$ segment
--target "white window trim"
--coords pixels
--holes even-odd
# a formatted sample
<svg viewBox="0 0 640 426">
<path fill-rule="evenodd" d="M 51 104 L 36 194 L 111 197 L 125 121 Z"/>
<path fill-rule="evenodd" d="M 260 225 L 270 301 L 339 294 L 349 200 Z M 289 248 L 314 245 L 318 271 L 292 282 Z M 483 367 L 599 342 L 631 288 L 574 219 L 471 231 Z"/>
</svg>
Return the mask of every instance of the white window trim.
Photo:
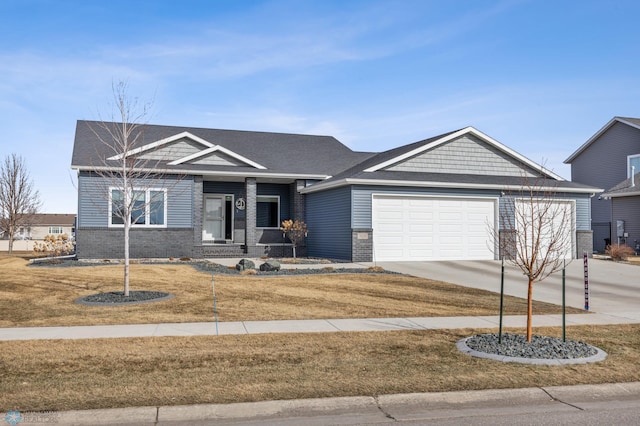
<svg viewBox="0 0 640 426">
<path fill-rule="evenodd" d="M 262 194 L 256 196 L 256 228 L 259 229 L 280 229 L 280 224 L 281 204 L 281 200 L 279 195 L 270 195 Z M 257 205 L 259 201 L 260 198 L 273 198 L 277 199 L 277 205 L 278 209 L 277 214 L 277 226 L 273 227 L 263 227 L 257 226 Z"/>
<path fill-rule="evenodd" d="M 627 158 L 627 178 L 630 178 L 631 176 L 631 160 L 634 159 L 640 158 L 640 154 L 636 154 L 632 155 L 628 155 Z M 640 168 L 636 168 L 635 173 L 640 173 Z"/>
<path fill-rule="evenodd" d="M 167 216 L 168 206 L 167 188 L 133 188 L 133 191 L 140 191 L 145 193 L 145 224 L 138 224 L 132 223 L 130 228 L 167 228 L 168 217 Z M 148 200 L 150 200 L 150 192 L 164 192 L 164 208 L 164 224 L 149 224 L 150 218 L 150 204 Z M 113 217 L 112 212 L 113 204 L 112 195 L 114 190 L 122 191 L 122 188 L 116 187 L 109 187 L 108 218 L 108 228 L 124 228 L 124 224 L 113 224 L 112 221 Z"/>
</svg>

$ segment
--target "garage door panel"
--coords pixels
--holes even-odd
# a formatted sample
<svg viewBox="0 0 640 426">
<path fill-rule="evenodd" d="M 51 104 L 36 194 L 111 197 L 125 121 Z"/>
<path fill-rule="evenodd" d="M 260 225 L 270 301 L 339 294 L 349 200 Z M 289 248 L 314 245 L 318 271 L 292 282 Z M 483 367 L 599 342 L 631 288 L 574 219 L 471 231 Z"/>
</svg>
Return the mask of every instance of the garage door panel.
<svg viewBox="0 0 640 426">
<path fill-rule="evenodd" d="M 494 255 L 488 244 L 490 228 L 488 225 L 494 223 L 495 215 L 495 199 L 470 199 L 458 198 L 373 196 L 373 218 L 374 252 L 376 260 L 446 260 L 469 259 L 493 259 Z"/>
</svg>

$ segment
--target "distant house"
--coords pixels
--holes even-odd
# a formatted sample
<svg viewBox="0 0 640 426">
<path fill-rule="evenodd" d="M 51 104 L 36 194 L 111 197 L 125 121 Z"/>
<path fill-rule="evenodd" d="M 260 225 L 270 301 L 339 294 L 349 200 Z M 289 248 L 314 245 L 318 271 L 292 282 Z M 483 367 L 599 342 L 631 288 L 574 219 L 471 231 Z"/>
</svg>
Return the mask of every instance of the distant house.
<svg viewBox="0 0 640 426">
<path fill-rule="evenodd" d="M 75 214 L 35 214 L 29 222 L 17 230 L 15 237 L 16 240 L 43 240 L 46 235 L 57 235 L 66 234 L 70 237 L 74 235 Z"/>
<path fill-rule="evenodd" d="M 310 256 L 353 261 L 496 259 L 499 255 L 490 233 L 491 226 L 506 231 L 500 222 L 500 210 L 517 199 L 524 175 L 540 179 L 571 212 L 571 258 L 592 250 L 590 203 L 595 188 L 567 181 L 474 128 L 468 127 L 379 153 L 354 152 L 333 137 L 245 131 L 148 125 L 141 129 L 139 144 L 129 152 L 116 152 L 104 143 L 110 139 L 102 123 L 78 120 L 71 167 L 78 172 L 77 256 L 81 258 L 121 258 L 123 254 L 123 224 L 113 213 L 120 201 L 118 191 L 110 187 L 96 170 L 117 171 L 122 158 L 155 159 L 158 175 L 150 177 L 140 187 L 151 188 L 158 200 L 132 227 L 131 256 L 140 258 L 193 257 L 290 256 L 291 249 L 279 228 L 284 219 L 305 220 L 309 230 L 308 239 L 298 252 Z M 151 195 L 139 188 L 141 200 Z M 171 185 L 163 186 L 171 176 L 176 177 Z"/>
<path fill-rule="evenodd" d="M 606 244 L 619 242 L 634 246 L 636 240 L 640 243 L 640 194 L 637 175 L 640 171 L 640 118 L 614 117 L 564 161 L 571 165 L 571 181 L 601 188 L 591 204 L 592 227 L 594 232 L 593 250 L 604 252 Z"/>
<path fill-rule="evenodd" d="M 74 237 L 75 233 L 75 224 L 76 214 L 36 214 L 31 217 L 29 223 L 17 229 L 14 239 L 14 244 L 13 249 L 17 251 L 29 251 L 33 250 L 33 242 L 44 240 L 45 236 L 50 235 L 58 235 L 65 234 L 70 237 Z M 8 234 L 0 234 L 0 251 L 8 251 Z"/>
</svg>

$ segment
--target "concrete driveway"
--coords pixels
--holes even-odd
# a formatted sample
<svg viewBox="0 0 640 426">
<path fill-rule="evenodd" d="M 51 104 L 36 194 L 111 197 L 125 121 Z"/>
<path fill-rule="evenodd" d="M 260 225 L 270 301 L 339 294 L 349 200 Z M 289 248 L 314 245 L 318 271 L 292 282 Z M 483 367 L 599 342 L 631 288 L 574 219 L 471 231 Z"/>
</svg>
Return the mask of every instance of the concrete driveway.
<svg viewBox="0 0 640 426">
<path fill-rule="evenodd" d="M 589 297 L 589 311 L 638 320 L 640 316 L 640 266 L 616 263 L 604 260 L 588 259 Z M 377 264 L 388 270 L 496 292 L 500 293 L 500 279 L 501 265 L 500 261 L 432 261 L 430 262 L 378 262 Z M 582 259 L 576 259 L 566 266 L 566 301 L 568 306 L 585 309 L 584 263 Z M 560 271 L 542 281 L 534 284 L 533 297 L 537 300 L 562 305 L 562 276 Z M 505 263 L 505 294 L 525 298 L 527 294 L 527 280 L 520 270 Z"/>
</svg>

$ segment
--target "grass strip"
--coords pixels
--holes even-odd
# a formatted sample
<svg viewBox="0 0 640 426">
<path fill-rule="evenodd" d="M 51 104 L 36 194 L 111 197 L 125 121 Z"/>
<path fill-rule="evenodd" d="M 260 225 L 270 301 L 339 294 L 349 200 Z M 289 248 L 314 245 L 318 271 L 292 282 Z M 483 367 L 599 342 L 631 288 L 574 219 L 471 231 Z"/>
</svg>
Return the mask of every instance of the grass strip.
<svg viewBox="0 0 640 426">
<path fill-rule="evenodd" d="M 475 358 L 459 353 L 454 345 L 457 340 L 478 333 L 496 330 L 444 330 L 229 336 L 36 341 L 0 342 L 0 411 L 16 409 L 21 411 L 82 409 L 212 403 L 422 392 L 428 392 L 640 381 L 640 325 L 617 325 L 613 326 L 569 326 L 567 338 L 584 341 L 608 352 L 609 356 L 604 362 L 584 365 L 550 366 L 511 364 Z M 559 328 L 538 328 L 536 334 L 559 336 Z"/>
</svg>

